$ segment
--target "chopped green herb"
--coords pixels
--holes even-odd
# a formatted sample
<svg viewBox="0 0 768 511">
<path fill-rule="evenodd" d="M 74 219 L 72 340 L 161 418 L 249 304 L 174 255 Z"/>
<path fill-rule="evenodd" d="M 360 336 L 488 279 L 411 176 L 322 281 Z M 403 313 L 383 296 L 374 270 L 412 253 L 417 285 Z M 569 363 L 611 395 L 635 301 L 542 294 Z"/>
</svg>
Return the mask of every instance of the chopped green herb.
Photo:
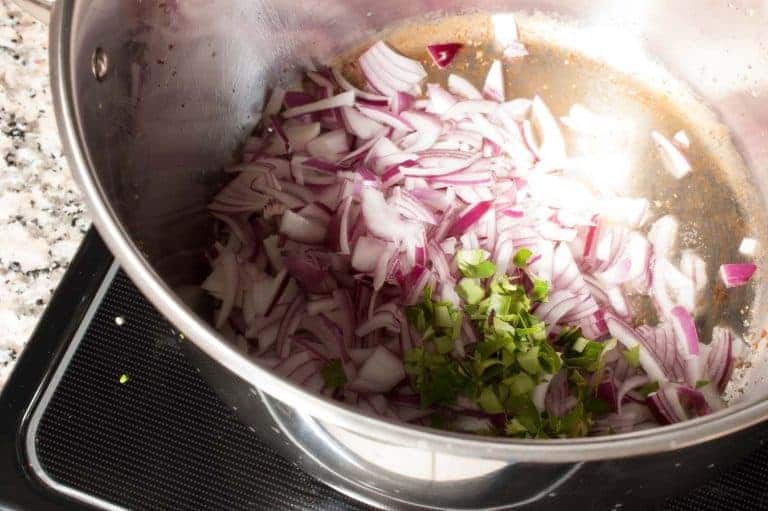
<svg viewBox="0 0 768 511">
<path fill-rule="evenodd" d="M 460 280 L 456 289 L 459 296 L 468 304 L 475 305 L 482 301 L 485 297 L 485 291 L 476 278 L 465 278 Z"/>
<path fill-rule="evenodd" d="M 623 352 L 624 357 L 631 368 L 636 368 L 640 366 L 640 345 L 636 345 L 633 347 Z"/>
<path fill-rule="evenodd" d="M 533 379 L 526 372 L 520 372 L 505 379 L 504 384 L 508 386 L 510 393 L 515 396 L 521 395 L 525 395 L 532 391 L 535 385 Z"/>
<path fill-rule="evenodd" d="M 607 402 L 593 395 L 591 395 L 584 400 L 584 407 L 585 411 L 596 414 L 604 414 L 613 411 L 612 406 Z"/>
<path fill-rule="evenodd" d="M 447 336 L 441 336 L 433 338 L 435 345 L 439 354 L 447 354 L 453 351 L 455 344 L 455 340 Z"/>
<path fill-rule="evenodd" d="M 549 426 L 551 430 L 551 435 L 557 437 L 576 437 L 585 436 L 589 431 L 590 418 L 588 413 L 586 412 L 582 403 L 578 403 L 572 410 L 562 417 L 549 417 Z"/>
<path fill-rule="evenodd" d="M 696 388 L 698 389 L 706 386 L 709 385 L 710 381 L 706 379 L 702 379 L 704 380 L 698 380 L 695 385 Z"/>
<path fill-rule="evenodd" d="M 447 328 L 452 326 L 452 320 L 448 305 L 442 304 L 437 304 L 434 309 L 434 322 L 436 327 Z"/>
<path fill-rule="evenodd" d="M 532 251 L 526 248 L 522 248 L 517 251 L 513 257 L 513 264 L 520 268 L 526 267 L 533 255 Z"/>
<path fill-rule="evenodd" d="M 456 260 L 463 277 L 456 286 L 456 292 L 461 300 L 461 308 L 447 301 L 434 300 L 430 288 L 425 289 L 421 302 L 406 308 L 406 317 L 421 336 L 421 346 L 407 351 L 404 355 L 404 367 L 420 397 L 422 407 L 453 406 L 459 397 L 473 402 L 487 413 L 504 414 L 507 420 L 503 433 L 515 437 L 538 438 L 585 435 L 591 423 L 591 414 L 608 408 L 608 404 L 598 399 L 588 382 L 598 381 L 604 365 L 604 354 L 614 348 L 616 341 L 597 342 L 584 338 L 579 328 L 565 328 L 556 341 L 557 351 L 547 336 L 547 325 L 533 314 L 532 305 L 548 300 L 549 282 L 528 275 L 533 286 L 528 288 L 507 274 L 492 279 L 495 269 L 484 250 L 466 250 L 458 252 Z M 569 390 L 578 398 L 578 405 L 563 417 L 553 418 L 540 414 L 532 400 L 533 391 L 539 383 L 559 372 L 563 366 L 567 369 Z M 462 328 L 465 321 L 480 335 L 477 343 L 466 348 L 467 354 L 460 357 Z M 530 250 L 522 249 L 516 255 L 516 264 L 526 265 L 532 256 Z M 446 424 L 446 418 L 433 416 L 432 421 Z"/>
<path fill-rule="evenodd" d="M 512 418 L 506 422 L 505 427 L 505 431 L 508 436 L 518 436 L 524 434 L 528 431 L 526 427 L 521 424 L 516 418 Z"/>
<path fill-rule="evenodd" d="M 541 417 L 533 402 L 529 396 L 522 395 L 520 396 L 512 396 L 506 400 L 506 408 L 515 419 L 527 430 L 530 435 L 534 436 L 538 435 L 541 429 Z"/>
<path fill-rule="evenodd" d="M 448 405 L 453 404 L 461 391 L 470 383 L 462 366 L 451 359 L 442 354 L 430 353 L 427 349 L 420 347 L 406 351 L 404 358 L 404 368 L 407 373 L 416 377 L 416 388 L 419 392 L 422 406 L 428 408 L 435 404 Z"/>
<path fill-rule="evenodd" d="M 492 413 L 504 413 L 504 408 L 492 386 L 489 385 L 483 389 L 478 399 L 478 403 L 485 412 Z"/>
<path fill-rule="evenodd" d="M 457 253 L 456 258 L 458 268 L 465 277 L 474 278 L 487 278 L 493 276 L 496 270 L 495 264 L 488 260 L 489 253 L 480 249 L 472 250 L 461 250 Z"/>
<path fill-rule="evenodd" d="M 124 373 L 122 374 L 121 374 L 119 378 L 119 382 L 120 384 L 124 384 L 128 382 L 130 378 L 128 374 Z"/>
<path fill-rule="evenodd" d="M 523 370 L 532 375 L 539 374 L 543 369 L 539 359 L 539 346 L 535 346 L 526 352 L 517 354 L 517 361 Z"/>
<path fill-rule="evenodd" d="M 544 280 L 540 279 L 533 279 L 533 288 L 531 294 L 533 301 L 544 302 L 548 301 L 550 287 L 548 282 Z"/>
<path fill-rule="evenodd" d="M 576 351 L 574 352 L 582 353 L 589 343 L 589 340 L 585 338 L 581 337 L 577 339 L 576 340 L 571 347 L 571 350 Z"/>
<path fill-rule="evenodd" d="M 603 343 L 588 340 L 581 338 L 576 346 L 582 348 L 581 351 L 571 349 L 566 351 L 563 356 L 563 361 L 566 367 L 573 368 L 580 368 L 590 372 L 595 372 L 598 370 L 600 361 L 604 346 Z M 587 342 L 582 344 L 582 340 Z"/>
<path fill-rule="evenodd" d="M 321 374 L 323 378 L 326 388 L 335 389 L 343 387 L 347 382 L 347 378 L 341 360 L 336 359 L 327 363 L 321 370 Z"/>
</svg>

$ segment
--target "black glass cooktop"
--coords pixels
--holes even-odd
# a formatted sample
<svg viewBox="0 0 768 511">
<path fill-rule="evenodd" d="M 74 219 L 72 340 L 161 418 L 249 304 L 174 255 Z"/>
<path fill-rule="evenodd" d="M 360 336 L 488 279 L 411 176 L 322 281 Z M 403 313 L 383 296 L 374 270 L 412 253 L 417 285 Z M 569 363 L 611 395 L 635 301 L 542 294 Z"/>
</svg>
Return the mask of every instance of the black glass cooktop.
<svg viewBox="0 0 768 511">
<path fill-rule="evenodd" d="M 97 508 L 102 509 L 185 509 L 354 510 L 367 508 L 315 480 L 278 455 L 259 440 L 256 432 L 242 425 L 186 359 L 176 331 L 148 303 L 119 268 L 96 233 L 90 231 L 0 397 L 0 508 L 32 510 Z M 652 506 L 661 510 L 739 510 L 768 509 L 768 445 L 725 472 L 711 471 L 712 480 L 707 485 L 677 496 L 670 480 L 670 498 Z M 633 507 L 630 499 L 623 509 Z"/>
</svg>

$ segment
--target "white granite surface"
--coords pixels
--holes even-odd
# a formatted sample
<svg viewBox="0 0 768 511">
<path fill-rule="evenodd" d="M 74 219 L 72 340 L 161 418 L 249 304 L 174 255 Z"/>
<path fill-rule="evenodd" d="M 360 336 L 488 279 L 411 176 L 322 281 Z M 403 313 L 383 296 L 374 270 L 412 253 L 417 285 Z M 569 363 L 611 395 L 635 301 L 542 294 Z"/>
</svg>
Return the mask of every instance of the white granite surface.
<svg viewBox="0 0 768 511">
<path fill-rule="evenodd" d="M 47 28 L 21 12 L 10 0 L 0 0 L 0 388 L 4 384 L 16 358 L 24 346 L 90 224 L 78 190 L 68 170 L 57 133 L 48 82 Z"/>
</svg>

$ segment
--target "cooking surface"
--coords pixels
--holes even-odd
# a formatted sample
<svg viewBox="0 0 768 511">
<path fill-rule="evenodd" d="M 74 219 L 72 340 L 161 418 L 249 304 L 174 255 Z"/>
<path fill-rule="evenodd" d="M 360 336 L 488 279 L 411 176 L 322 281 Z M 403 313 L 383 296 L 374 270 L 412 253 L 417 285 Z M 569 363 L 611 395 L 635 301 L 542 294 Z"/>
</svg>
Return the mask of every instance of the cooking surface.
<svg viewBox="0 0 768 511">
<path fill-rule="evenodd" d="M 183 355 L 183 342 L 171 326 L 151 307 L 122 272 L 117 272 L 99 302 L 71 359 L 65 355 L 65 369 L 49 404 L 44 397 L 37 433 L 32 436 L 41 471 L 55 483 L 78 493 L 78 498 L 95 498 L 122 507 L 148 509 L 306 509 L 349 510 L 364 508 L 299 471 L 258 440 L 257 435 L 239 423 L 232 412 L 221 403 Z M 44 326 L 30 343 L 30 360 L 23 359 L 13 383 L 32 390 L 36 386 L 26 380 L 48 362 L 45 356 L 57 351 L 42 344 L 66 344 L 75 327 L 57 319 L 79 317 L 72 310 L 78 303 L 69 292 L 85 298 L 83 309 L 98 291 L 99 283 L 111 259 L 93 234 L 87 238 L 88 257 L 80 256 L 48 312 Z M 734 471 L 725 473 L 709 485 L 667 503 L 645 501 L 640 488 L 626 488 L 628 495 L 610 502 L 625 509 L 654 507 L 675 510 L 761 509 L 768 503 L 768 446 L 747 459 Z M 0 492 L 0 507 L 6 498 L 22 499 L 29 487 L 20 480 L 12 493 Z M 19 473 L 5 468 L 0 471 L 0 489 Z M 704 477 L 715 474 L 717 467 L 700 467 Z M 591 493 L 594 502 L 607 503 L 600 494 Z M 3 442 L 0 447 L 13 451 L 13 442 Z M 0 401 L 6 410 L 10 401 L 5 394 Z M 19 416 L 27 403 L 17 403 Z M 21 509 L 47 509 L 38 505 Z M 32 432 L 38 422 L 33 414 Z"/>
<path fill-rule="evenodd" d="M 67 267 L 90 223 L 79 192 L 70 174 L 63 155 L 56 127 L 48 80 L 48 29 L 21 11 L 11 0 L 0 0 L 0 119 L 0 325 L 0 390 Z"/>
</svg>

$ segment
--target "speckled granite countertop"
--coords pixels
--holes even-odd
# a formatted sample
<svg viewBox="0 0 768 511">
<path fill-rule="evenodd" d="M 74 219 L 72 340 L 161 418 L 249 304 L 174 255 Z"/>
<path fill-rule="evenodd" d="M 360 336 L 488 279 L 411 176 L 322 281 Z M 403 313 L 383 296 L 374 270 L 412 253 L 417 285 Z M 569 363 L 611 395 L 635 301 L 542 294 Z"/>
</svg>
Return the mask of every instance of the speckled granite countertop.
<svg viewBox="0 0 768 511">
<path fill-rule="evenodd" d="M 4 384 L 16 358 L 24 346 L 90 224 L 78 190 L 68 170 L 61 148 L 56 128 L 48 81 L 47 28 L 21 12 L 10 0 L 0 0 L 0 388 Z"/>
</svg>

